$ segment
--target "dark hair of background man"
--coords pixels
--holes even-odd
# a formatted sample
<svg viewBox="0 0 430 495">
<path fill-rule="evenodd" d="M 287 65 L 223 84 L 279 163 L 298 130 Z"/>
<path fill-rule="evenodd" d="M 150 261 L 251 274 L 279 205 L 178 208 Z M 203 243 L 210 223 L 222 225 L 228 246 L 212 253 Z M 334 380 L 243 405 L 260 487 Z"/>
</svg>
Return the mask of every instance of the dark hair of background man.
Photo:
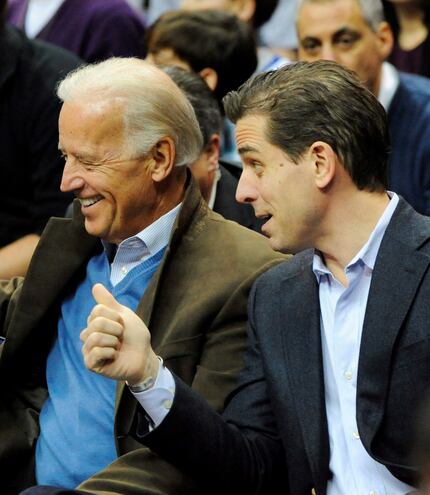
<svg viewBox="0 0 430 495">
<path fill-rule="evenodd" d="M 220 11 L 206 10 L 202 11 L 176 11 L 168 12 L 160 17 L 148 30 L 145 36 L 145 48 L 148 53 L 156 53 L 163 49 L 170 49 L 180 58 L 189 64 L 193 71 L 198 72 L 205 68 L 209 67 L 216 71 L 218 78 L 218 83 L 214 92 L 219 102 L 230 91 L 236 89 L 253 74 L 257 66 L 256 41 L 252 27 L 232 14 Z"/>
<path fill-rule="evenodd" d="M 210 139 L 213 134 L 219 134 L 222 132 L 223 124 L 222 118 L 218 103 L 210 89 L 202 78 L 198 74 L 173 66 L 161 67 L 163 71 L 169 75 L 177 85 L 185 94 L 192 106 L 196 115 L 203 138 L 203 149 L 209 144 Z"/>
</svg>

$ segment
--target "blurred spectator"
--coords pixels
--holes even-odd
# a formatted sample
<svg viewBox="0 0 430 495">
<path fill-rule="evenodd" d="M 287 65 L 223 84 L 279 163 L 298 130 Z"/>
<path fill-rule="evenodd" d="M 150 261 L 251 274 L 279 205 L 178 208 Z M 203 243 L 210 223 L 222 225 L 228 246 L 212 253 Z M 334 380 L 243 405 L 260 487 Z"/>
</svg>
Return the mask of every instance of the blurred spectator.
<svg viewBox="0 0 430 495">
<path fill-rule="evenodd" d="M 384 9 L 386 18 L 393 30 L 395 43 L 394 47 L 389 59 L 397 68 L 403 71 L 419 74 L 430 77 L 430 39 L 429 35 L 430 17 L 430 2 L 427 0 L 383 0 Z"/>
<path fill-rule="evenodd" d="M 278 3 L 278 0 L 182 0 L 181 7 L 186 10 L 202 10 L 213 9 L 222 10 L 233 14 L 243 21 L 249 23 L 253 28 L 256 37 L 259 28 L 270 19 Z M 259 45 L 257 51 L 257 58 L 258 64 L 256 70 L 257 72 L 273 70 L 290 62 L 290 60 L 272 51 L 273 50 L 269 47 Z M 236 149 L 234 135 L 234 128 L 230 122 L 226 120 L 224 136 L 222 156 L 239 167 L 241 167 L 240 158 Z"/>
<path fill-rule="evenodd" d="M 430 215 L 430 80 L 420 76 L 398 72 L 390 63 L 383 63 L 392 51 L 393 37 L 389 24 L 385 22 L 381 0 L 300 0 L 297 16 L 297 26 L 299 41 L 299 56 L 302 60 L 313 61 L 320 59 L 333 60 L 355 71 L 371 92 L 376 95 L 388 114 L 388 119 L 391 136 L 391 151 L 388 174 L 388 188 L 400 194 L 420 213 Z"/>
<path fill-rule="evenodd" d="M 58 135 L 57 126 L 60 104 L 55 95 L 56 82 L 81 63 L 78 58 L 62 49 L 37 41 L 30 40 L 21 32 L 1 21 L 0 30 L 0 129 L 2 143 L 0 150 L 0 182 L 2 186 L 2 193 L 0 199 L 0 278 L 9 278 L 15 275 L 25 275 L 29 261 L 38 241 L 40 234 L 50 216 L 62 216 L 71 197 L 60 192 L 59 188 L 63 166 L 63 161 L 58 150 Z M 0 0 L 0 11 L 3 18 L 7 0 Z"/>
<path fill-rule="evenodd" d="M 271 17 L 277 6 L 279 0 L 182 0 L 181 7 L 186 10 L 203 10 L 212 9 L 221 10 L 233 13 L 240 19 L 251 24 L 254 29 L 256 34 L 263 24 L 267 22 Z M 273 52 L 269 47 L 263 46 L 259 46 L 258 51 L 258 71 L 263 71 L 275 69 L 289 62 L 291 60 Z"/>
<path fill-rule="evenodd" d="M 16 26 L 23 29 L 29 37 L 41 39 L 58 45 L 75 53 L 88 62 L 98 61 L 114 56 L 143 56 L 141 41 L 145 30 L 143 17 L 124 0 L 9 0 L 7 20 Z"/>
<path fill-rule="evenodd" d="M 295 14 L 296 0 L 262 1 L 257 0 L 257 2 L 245 0 L 245 2 L 238 2 L 234 0 L 227 1 L 219 0 L 206 0 L 203 2 L 186 2 L 184 7 L 193 8 L 210 8 L 226 10 L 233 10 L 235 5 L 240 7 L 237 11 L 248 12 L 245 16 L 244 20 L 249 20 L 249 12 L 256 8 L 258 9 L 255 16 L 258 26 L 258 32 L 259 44 L 265 47 L 270 47 L 272 55 L 276 55 L 289 60 L 295 60 L 297 56 L 296 52 L 297 46 L 297 40 L 295 26 Z M 173 10 L 177 9 L 181 6 L 182 0 L 127 0 L 133 5 L 139 8 L 143 8 L 148 24 L 152 24 L 158 17 L 168 10 Z M 262 51 L 261 58 L 263 58 L 263 53 L 270 53 L 267 48 Z M 277 3 L 278 4 L 273 12 L 273 6 Z M 247 5 L 251 5 L 251 8 L 244 9 Z M 264 64 L 265 57 L 260 64 Z M 256 6 L 252 6 L 253 2 Z"/>
<path fill-rule="evenodd" d="M 251 76 L 257 66 L 256 45 L 252 30 L 247 23 L 240 21 L 236 16 L 226 12 L 205 10 L 193 12 L 176 11 L 168 12 L 162 16 L 148 29 L 145 39 L 145 49 L 148 55 L 148 59 L 158 65 L 177 65 L 200 74 L 214 93 L 221 106 L 221 101 L 227 92 L 236 89 Z"/>
<path fill-rule="evenodd" d="M 158 65 L 176 65 L 198 73 L 206 82 L 215 95 L 222 110 L 222 98 L 230 91 L 236 89 L 252 75 L 257 65 L 256 43 L 252 27 L 231 13 L 217 10 L 203 10 L 201 11 L 174 11 L 165 13 L 148 29 L 145 40 L 145 48 L 148 54 L 148 60 Z M 234 162 L 240 167 L 240 160 L 237 154 L 230 121 L 225 120 L 222 144 L 222 158 Z"/>
<path fill-rule="evenodd" d="M 194 176 L 197 180 L 203 197 L 212 209 L 226 218 L 261 233 L 262 220 L 256 218 L 252 205 L 237 203 L 235 195 L 240 174 L 240 169 L 224 161 L 219 161 L 221 144 L 222 118 L 218 103 L 210 89 L 201 77 L 194 72 L 185 70 L 178 67 L 166 67 L 162 68 L 173 80 L 185 94 L 193 107 L 203 138 L 203 144 L 202 151 L 198 159 L 189 166 Z"/>
</svg>

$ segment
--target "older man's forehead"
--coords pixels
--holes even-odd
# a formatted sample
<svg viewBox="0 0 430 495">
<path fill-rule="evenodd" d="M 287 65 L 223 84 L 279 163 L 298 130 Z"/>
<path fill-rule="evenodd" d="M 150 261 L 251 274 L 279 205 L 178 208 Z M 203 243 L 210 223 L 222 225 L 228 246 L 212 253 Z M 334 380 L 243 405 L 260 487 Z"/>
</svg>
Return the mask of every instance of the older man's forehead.
<svg viewBox="0 0 430 495">
<path fill-rule="evenodd" d="M 100 157 L 101 148 L 105 154 L 107 148 L 111 147 L 118 151 L 123 147 L 125 127 L 124 129 L 123 111 L 121 106 L 113 105 L 101 105 L 97 102 L 90 103 L 77 100 L 64 103 L 61 110 L 59 122 L 59 145 L 62 150 L 75 156 L 94 160 Z"/>
</svg>

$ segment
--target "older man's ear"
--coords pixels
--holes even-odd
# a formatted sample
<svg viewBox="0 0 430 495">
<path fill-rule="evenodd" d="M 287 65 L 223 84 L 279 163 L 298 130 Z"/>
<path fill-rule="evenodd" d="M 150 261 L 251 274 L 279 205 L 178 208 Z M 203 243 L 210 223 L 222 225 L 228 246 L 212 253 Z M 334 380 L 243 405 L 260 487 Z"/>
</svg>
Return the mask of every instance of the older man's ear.
<svg viewBox="0 0 430 495">
<path fill-rule="evenodd" d="M 166 136 L 159 141 L 153 148 L 148 163 L 152 179 L 156 182 L 160 182 L 169 176 L 174 166 L 176 154 L 174 142 L 172 138 Z"/>
</svg>

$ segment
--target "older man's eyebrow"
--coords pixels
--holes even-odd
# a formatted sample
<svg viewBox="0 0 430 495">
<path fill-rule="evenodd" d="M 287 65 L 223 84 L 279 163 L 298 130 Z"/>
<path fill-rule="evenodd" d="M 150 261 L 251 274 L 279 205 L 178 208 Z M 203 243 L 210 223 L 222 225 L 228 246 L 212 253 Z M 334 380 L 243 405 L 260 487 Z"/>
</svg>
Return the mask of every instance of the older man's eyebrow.
<svg viewBox="0 0 430 495">
<path fill-rule="evenodd" d="M 80 161 L 85 162 L 93 162 L 95 163 L 100 161 L 99 159 L 90 152 L 69 152 L 71 153 L 67 153 L 74 157 Z M 67 154 L 66 153 L 63 148 L 59 142 L 58 146 L 58 150 L 63 154 Z"/>
<path fill-rule="evenodd" d="M 259 151 L 258 148 L 248 145 L 244 146 L 242 146 L 238 148 L 238 153 L 241 155 L 252 152 L 257 152 Z"/>
</svg>

